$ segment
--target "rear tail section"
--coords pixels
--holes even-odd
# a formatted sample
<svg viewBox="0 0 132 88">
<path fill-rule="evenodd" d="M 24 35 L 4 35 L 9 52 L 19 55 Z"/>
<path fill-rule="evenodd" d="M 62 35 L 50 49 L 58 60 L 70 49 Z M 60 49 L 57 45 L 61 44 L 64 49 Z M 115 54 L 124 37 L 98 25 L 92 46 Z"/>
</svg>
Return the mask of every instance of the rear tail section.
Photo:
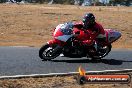
<svg viewBox="0 0 132 88">
<path fill-rule="evenodd" d="M 112 43 L 119 39 L 121 37 L 121 33 L 117 31 L 110 29 L 105 29 L 106 35 L 106 39 L 107 43 Z"/>
</svg>

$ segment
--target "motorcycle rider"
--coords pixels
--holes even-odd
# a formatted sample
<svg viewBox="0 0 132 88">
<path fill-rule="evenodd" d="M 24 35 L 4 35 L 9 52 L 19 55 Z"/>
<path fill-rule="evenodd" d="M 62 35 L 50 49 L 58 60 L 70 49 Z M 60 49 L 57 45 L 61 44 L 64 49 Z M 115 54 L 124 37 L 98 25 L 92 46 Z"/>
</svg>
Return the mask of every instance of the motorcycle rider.
<svg viewBox="0 0 132 88">
<path fill-rule="evenodd" d="M 74 27 L 78 28 L 79 29 L 84 31 L 85 32 L 84 36 L 88 36 L 87 35 L 90 37 L 85 37 L 87 38 L 83 41 L 84 45 L 92 46 L 96 49 L 94 50 L 97 50 L 97 42 L 96 44 L 95 40 L 97 37 L 100 38 L 104 38 L 105 37 L 105 33 L 104 29 L 101 24 L 100 24 L 95 21 L 95 16 L 91 13 L 86 13 L 83 18 L 81 22 L 77 23 L 77 22 L 74 23 Z"/>
</svg>

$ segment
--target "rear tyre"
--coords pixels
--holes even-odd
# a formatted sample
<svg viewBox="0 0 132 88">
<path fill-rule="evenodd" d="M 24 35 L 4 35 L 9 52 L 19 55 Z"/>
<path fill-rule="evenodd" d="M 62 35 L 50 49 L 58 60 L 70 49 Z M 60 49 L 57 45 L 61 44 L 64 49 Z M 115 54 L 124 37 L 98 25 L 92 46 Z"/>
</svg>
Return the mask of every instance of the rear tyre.
<svg viewBox="0 0 132 88">
<path fill-rule="evenodd" d="M 61 52 L 60 51 L 56 52 L 55 51 L 55 50 L 57 46 L 58 45 L 53 45 L 52 48 L 49 44 L 45 44 L 47 45 L 42 46 L 39 51 L 39 57 L 44 60 L 47 61 L 49 61 L 55 58 L 60 55 Z"/>
<path fill-rule="evenodd" d="M 93 55 L 91 53 L 90 57 L 93 59 L 91 60 L 101 60 L 101 58 L 105 57 L 107 54 L 108 56 L 108 54 L 111 50 L 112 47 L 111 44 L 110 45 L 101 47 L 98 51 L 97 54 Z"/>
</svg>

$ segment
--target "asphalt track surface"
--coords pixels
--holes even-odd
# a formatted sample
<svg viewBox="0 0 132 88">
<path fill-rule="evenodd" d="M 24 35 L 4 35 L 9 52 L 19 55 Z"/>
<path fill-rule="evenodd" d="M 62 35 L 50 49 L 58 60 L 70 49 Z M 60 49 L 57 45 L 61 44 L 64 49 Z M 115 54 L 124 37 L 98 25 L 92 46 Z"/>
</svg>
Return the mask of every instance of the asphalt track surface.
<svg viewBox="0 0 132 88">
<path fill-rule="evenodd" d="M 0 47 L 0 76 L 20 75 L 40 74 L 57 73 L 78 72 L 78 67 L 81 65 L 85 70 L 90 71 L 94 71 L 111 70 L 119 70 L 128 69 L 132 69 L 132 50 L 122 49 L 111 49 L 113 50 L 109 53 L 110 54 L 101 60 L 103 61 L 91 61 L 86 58 L 74 58 L 58 57 L 51 61 L 43 61 L 39 58 L 38 54 L 39 50 L 39 48 L 27 47 Z"/>
</svg>

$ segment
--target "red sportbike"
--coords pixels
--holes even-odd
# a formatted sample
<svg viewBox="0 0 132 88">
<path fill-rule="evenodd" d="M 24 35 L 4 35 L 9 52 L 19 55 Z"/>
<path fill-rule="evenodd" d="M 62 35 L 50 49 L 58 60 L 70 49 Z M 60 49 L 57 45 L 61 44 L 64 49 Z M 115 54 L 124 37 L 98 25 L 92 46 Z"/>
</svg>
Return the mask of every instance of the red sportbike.
<svg viewBox="0 0 132 88">
<path fill-rule="evenodd" d="M 44 60 L 51 60 L 57 57 L 61 54 L 62 54 L 66 57 L 77 58 L 85 57 L 93 59 L 93 60 L 100 59 L 106 56 L 111 51 L 112 45 L 111 45 L 114 41 L 118 40 L 121 36 L 121 33 L 117 31 L 110 29 L 105 29 L 105 37 L 102 38 L 98 37 L 97 37 L 95 41 L 97 50 L 96 48 L 88 45 L 83 44 L 83 42 L 82 41 L 86 39 L 84 37 L 83 39 L 83 34 L 87 31 L 76 29 L 78 28 L 73 28 L 73 24 L 69 22 L 70 23 L 61 24 L 56 27 L 53 33 L 53 36 L 54 38 L 46 43 L 46 44 L 41 47 L 39 51 L 39 57 Z"/>
</svg>

